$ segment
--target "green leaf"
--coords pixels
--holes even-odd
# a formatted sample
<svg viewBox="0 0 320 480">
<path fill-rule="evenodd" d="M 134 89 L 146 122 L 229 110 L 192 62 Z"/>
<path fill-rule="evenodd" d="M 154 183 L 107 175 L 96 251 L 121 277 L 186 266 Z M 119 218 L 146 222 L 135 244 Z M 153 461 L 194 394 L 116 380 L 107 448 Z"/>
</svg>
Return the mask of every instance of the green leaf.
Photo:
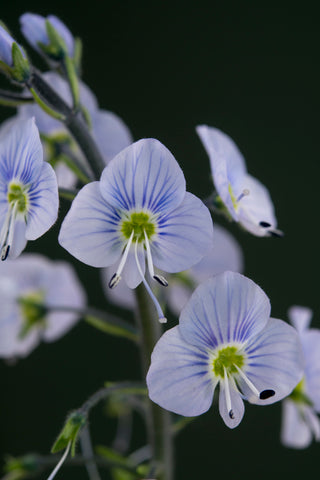
<svg viewBox="0 0 320 480">
<path fill-rule="evenodd" d="M 101 317 L 96 316 L 92 314 L 87 314 L 84 318 L 85 321 L 94 327 L 103 332 L 114 336 L 124 337 L 135 342 L 139 341 L 139 337 L 135 328 L 131 324 L 124 321 L 115 317 L 106 315 L 106 317 L 102 319 Z"/>
</svg>

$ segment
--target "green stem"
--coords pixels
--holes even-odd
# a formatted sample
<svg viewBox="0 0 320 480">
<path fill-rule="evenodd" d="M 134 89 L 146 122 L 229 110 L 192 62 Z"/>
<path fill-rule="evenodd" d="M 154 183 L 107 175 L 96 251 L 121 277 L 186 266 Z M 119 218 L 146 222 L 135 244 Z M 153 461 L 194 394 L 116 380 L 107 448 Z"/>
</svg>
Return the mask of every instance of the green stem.
<svg viewBox="0 0 320 480">
<path fill-rule="evenodd" d="M 70 108 L 60 96 L 50 86 L 37 71 L 33 71 L 26 86 L 28 87 L 30 91 L 33 90 L 42 101 L 50 109 L 56 112 L 63 117 L 63 121 L 66 126 L 75 139 L 90 165 L 94 173 L 95 179 L 99 179 L 105 166 L 105 163 L 99 150 L 88 129 L 88 128 L 79 111 Z"/>
<path fill-rule="evenodd" d="M 161 468 L 157 476 L 157 480 L 173 480 L 173 443 L 171 421 L 170 413 L 149 400 L 148 403 L 147 428 L 149 437 L 148 442 L 151 446 L 156 469 Z M 145 290 L 144 286 L 141 284 L 135 289 L 138 308 L 138 311 L 136 316 L 139 327 L 141 331 L 141 348 L 143 375 L 146 376 L 150 363 L 151 354 L 156 343 L 162 333 L 160 324 L 154 314 L 154 308 Z"/>
</svg>

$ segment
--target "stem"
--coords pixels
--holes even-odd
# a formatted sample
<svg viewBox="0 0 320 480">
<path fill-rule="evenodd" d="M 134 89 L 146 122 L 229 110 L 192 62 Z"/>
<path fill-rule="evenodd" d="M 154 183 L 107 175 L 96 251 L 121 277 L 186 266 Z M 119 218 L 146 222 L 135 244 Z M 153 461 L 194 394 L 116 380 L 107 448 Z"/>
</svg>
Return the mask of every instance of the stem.
<svg viewBox="0 0 320 480">
<path fill-rule="evenodd" d="M 157 476 L 157 480 L 173 480 L 173 442 L 172 438 L 170 413 L 149 400 L 148 401 L 148 409 L 147 428 L 149 437 L 148 442 L 151 446 L 153 454 L 153 459 L 156 465 L 156 470 L 160 466 L 160 471 Z M 161 327 L 153 312 L 153 306 L 142 284 L 140 284 L 135 290 L 138 308 L 138 313 L 136 316 L 138 325 L 141 331 L 141 356 L 143 375 L 146 376 L 149 367 L 151 355 L 155 344 L 162 334 Z"/>
<path fill-rule="evenodd" d="M 100 178 L 101 173 L 105 166 L 105 163 L 89 131 L 87 126 L 79 112 L 69 107 L 65 102 L 50 86 L 37 71 L 33 71 L 27 84 L 29 90 L 33 89 L 41 100 L 46 103 L 49 108 L 57 112 L 64 117 L 64 123 L 70 132 L 74 137 L 89 163 L 97 180 Z"/>
<path fill-rule="evenodd" d="M 90 480 L 101 480 L 101 478 L 98 470 L 97 465 L 94 459 L 94 454 L 90 436 L 90 434 L 88 425 L 85 425 L 81 433 L 80 439 L 81 447 L 84 458 L 86 458 L 85 464 L 88 474 Z"/>
</svg>

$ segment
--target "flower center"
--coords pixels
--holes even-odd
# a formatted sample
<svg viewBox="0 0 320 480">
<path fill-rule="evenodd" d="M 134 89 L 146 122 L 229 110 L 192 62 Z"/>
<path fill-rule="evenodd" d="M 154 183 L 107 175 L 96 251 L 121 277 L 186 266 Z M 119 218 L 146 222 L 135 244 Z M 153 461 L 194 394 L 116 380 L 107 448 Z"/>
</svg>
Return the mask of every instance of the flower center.
<svg viewBox="0 0 320 480">
<path fill-rule="evenodd" d="M 45 325 L 45 321 L 46 309 L 43 305 L 44 295 L 44 291 L 36 291 L 28 293 L 28 294 L 18 298 L 18 302 L 23 320 L 23 324 L 19 333 L 19 338 L 21 339 L 25 338 L 32 329 L 36 327 L 42 327 Z"/>
<path fill-rule="evenodd" d="M 212 363 L 214 374 L 224 379 L 225 374 L 225 370 L 228 375 L 238 374 L 238 369 L 242 368 L 244 364 L 244 355 L 238 351 L 240 350 L 235 346 L 227 346 L 218 351 L 217 354 Z"/>
<path fill-rule="evenodd" d="M 134 212 L 122 222 L 121 231 L 125 238 L 129 239 L 133 231 L 133 241 L 136 242 L 141 243 L 145 241 L 145 233 L 149 241 L 156 231 L 156 226 L 155 222 L 151 217 L 151 215 L 145 212 Z"/>
<path fill-rule="evenodd" d="M 26 213 L 28 204 L 27 188 L 22 186 L 21 184 L 13 182 L 11 182 L 8 187 L 7 197 L 8 201 L 9 204 L 14 205 L 16 204 L 16 211 L 22 213 Z"/>
<path fill-rule="evenodd" d="M 250 193 L 248 189 L 244 189 L 240 194 L 238 197 L 236 197 L 233 191 L 231 184 L 229 183 L 228 189 L 233 206 L 236 212 L 238 208 L 238 204 L 242 198 L 246 196 Z"/>
</svg>

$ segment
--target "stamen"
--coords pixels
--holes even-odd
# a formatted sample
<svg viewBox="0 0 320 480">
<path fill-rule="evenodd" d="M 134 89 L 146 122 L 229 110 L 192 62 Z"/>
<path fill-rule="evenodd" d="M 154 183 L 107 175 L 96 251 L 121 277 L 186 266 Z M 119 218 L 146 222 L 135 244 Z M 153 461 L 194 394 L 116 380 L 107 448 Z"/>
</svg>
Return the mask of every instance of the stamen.
<svg viewBox="0 0 320 480">
<path fill-rule="evenodd" d="M 147 258 L 147 262 L 150 276 L 157 281 L 163 286 L 168 286 L 168 283 L 166 279 L 161 275 L 155 274 L 154 271 L 153 262 L 151 252 L 150 244 L 145 229 L 144 230 L 145 244 L 146 248 Z"/>
<path fill-rule="evenodd" d="M 153 277 L 156 281 L 163 286 L 167 287 L 168 285 L 168 281 L 161 275 L 157 274 L 156 273 Z"/>
<path fill-rule="evenodd" d="M 138 257 L 138 250 L 137 252 L 138 247 L 138 243 L 136 240 L 135 244 L 135 248 L 134 250 L 135 258 L 136 262 L 139 273 L 142 279 L 142 281 L 150 297 L 154 304 L 158 314 L 158 318 L 160 323 L 167 323 L 167 320 L 162 310 L 158 301 L 152 291 L 150 287 L 146 281 L 141 268 Z"/>
<path fill-rule="evenodd" d="M 234 413 L 232 409 L 230 392 L 229 385 L 229 383 L 226 368 L 224 367 L 223 366 L 224 370 L 225 389 L 225 391 L 226 403 L 229 416 L 232 419 L 234 419 Z"/>
<path fill-rule="evenodd" d="M 250 193 L 249 189 L 244 189 L 241 194 L 237 197 L 236 202 L 238 202 L 244 197 L 250 194 Z"/>
<path fill-rule="evenodd" d="M 132 230 L 132 232 L 130 236 L 124 251 L 121 258 L 118 268 L 114 275 L 112 276 L 108 286 L 111 289 L 117 286 L 121 279 L 121 274 L 126 262 L 134 235 L 134 230 Z"/>
<path fill-rule="evenodd" d="M 8 209 L 4 223 L 1 231 L 0 240 L 0 244 L 1 250 L 0 257 L 2 261 L 6 260 L 9 254 L 10 248 L 12 244 L 14 234 L 15 220 L 16 215 L 18 207 L 18 202 L 13 202 L 15 203 L 10 203 Z"/>
<path fill-rule="evenodd" d="M 245 374 L 236 364 L 234 364 L 240 375 L 251 390 L 254 394 L 257 397 L 262 400 L 265 400 L 275 395 L 275 391 L 270 389 L 267 389 L 260 392 L 258 390 Z"/>
<path fill-rule="evenodd" d="M 53 480 L 56 474 L 59 470 L 67 457 L 68 454 L 71 446 L 71 440 L 70 440 L 67 446 L 63 455 L 58 463 L 50 475 L 47 480 Z"/>
<path fill-rule="evenodd" d="M 234 365 L 238 371 L 240 375 L 251 390 L 255 395 L 255 396 L 260 397 L 260 393 L 258 390 L 245 374 L 235 363 Z"/>
</svg>

